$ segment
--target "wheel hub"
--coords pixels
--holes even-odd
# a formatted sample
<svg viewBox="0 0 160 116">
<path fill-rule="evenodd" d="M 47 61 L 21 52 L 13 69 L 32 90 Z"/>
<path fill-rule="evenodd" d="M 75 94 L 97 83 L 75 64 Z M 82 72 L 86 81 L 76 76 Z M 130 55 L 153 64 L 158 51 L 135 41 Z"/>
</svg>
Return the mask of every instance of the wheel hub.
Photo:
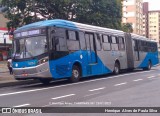
<svg viewBox="0 0 160 116">
<path fill-rule="evenodd" d="M 79 76 L 79 72 L 77 70 L 73 70 L 73 76 L 76 78 L 80 77 Z"/>
</svg>

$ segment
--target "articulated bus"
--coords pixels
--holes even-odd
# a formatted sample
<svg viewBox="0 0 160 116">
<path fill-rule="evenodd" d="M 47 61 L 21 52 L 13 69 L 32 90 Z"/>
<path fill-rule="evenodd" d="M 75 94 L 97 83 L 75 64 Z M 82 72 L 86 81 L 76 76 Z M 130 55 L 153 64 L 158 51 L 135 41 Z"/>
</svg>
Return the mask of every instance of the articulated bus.
<svg viewBox="0 0 160 116">
<path fill-rule="evenodd" d="M 101 75 L 110 73 L 119 74 L 121 70 L 125 69 L 128 70 L 132 70 L 136 68 L 141 68 L 145 70 L 150 70 L 152 66 L 158 64 L 158 57 L 157 42 L 151 41 L 147 38 L 133 34 L 127 33 L 121 31 L 105 28 L 78 23 L 64 20 L 57 19 L 53 20 L 42 21 L 30 24 L 17 29 L 14 33 L 13 48 L 13 70 L 15 79 L 19 80 L 32 79 L 39 79 L 42 83 L 46 84 L 55 79 L 61 79 L 66 78 L 73 82 L 77 82 L 80 78 L 97 75 Z"/>
</svg>

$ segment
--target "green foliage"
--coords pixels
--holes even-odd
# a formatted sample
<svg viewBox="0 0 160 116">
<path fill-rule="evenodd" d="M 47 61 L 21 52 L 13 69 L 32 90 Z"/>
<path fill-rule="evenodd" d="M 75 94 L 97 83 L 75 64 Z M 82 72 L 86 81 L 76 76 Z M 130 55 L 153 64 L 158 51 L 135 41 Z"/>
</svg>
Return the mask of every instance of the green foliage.
<svg viewBox="0 0 160 116">
<path fill-rule="evenodd" d="M 125 32 L 132 33 L 133 32 L 133 28 L 131 23 L 125 23 L 124 25 L 123 23 L 122 30 Z"/>
<path fill-rule="evenodd" d="M 74 21 L 82 23 L 105 27 L 117 29 L 121 29 L 122 8 L 121 0 L 2 0 L 1 4 L 6 7 L 4 11 L 3 11 L 6 17 L 11 21 L 7 24 L 10 29 L 10 27 L 14 28 L 27 24 L 41 20 L 48 19 L 62 19 Z M 42 18 L 38 17 L 40 14 Z"/>
</svg>

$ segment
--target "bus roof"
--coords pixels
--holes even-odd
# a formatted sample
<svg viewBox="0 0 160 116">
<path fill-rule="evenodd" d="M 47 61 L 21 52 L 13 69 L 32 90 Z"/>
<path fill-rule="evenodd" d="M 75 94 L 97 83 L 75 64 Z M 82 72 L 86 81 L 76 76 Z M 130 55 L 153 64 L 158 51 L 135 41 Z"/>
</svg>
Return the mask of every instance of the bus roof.
<svg viewBox="0 0 160 116">
<path fill-rule="evenodd" d="M 59 19 L 55 19 L 53 20 L 47 20 L 41 21 L 26 25 L 21 27 L 14 31 L 16 32 L 13 33 L 21 32 L 19 31 L 24 31 L 34 29 L 40 28 L 53 26 L 65 28 L 68 28 L 76 30 L 82 30 L 86 31 L 91 30 L 89 31 L 97 32 L 110 33 L 115 35 L 124 36 L 124 34 L 125 32 L 118 30 L 112 29 L 96 26 L 89 25 L 75 22 Z M 141 36 L 131 33 L 132 38 L 143 40 L 149 41 L 151 40 L 143 36 Z"/>
<path fill-rule="evenodd" d="M 157 42 L 150 39 L 151 38 L 147 38 L 143 36 L 137 35 L 132 33 L 131 35 L 133 39 L 134 38 L 140 40 L 148 41 L 155 42 Z"/>
<path fill-rule="evenodd" d="M 122 34 L 125 32 L 121 31 L 112 29 L 101 27 L 89 25 L 75 22 L 65 20 L 59 19 L 55 19 L 53 20 L 49 20 L 41 21 L 26 25 L 19 28 L 15 31 L 15 33 L 21 31 L 23 31 L 33 29 L 45 27 L 50 26 L 54 26 L 68 28 L 79 30 L 79 29 L 83 29 L 88 31 L 88 29 L 95 32 L 95 31 L 99 32 L 100 31 L 110 32 L 118 34 Z"/>
</svg>

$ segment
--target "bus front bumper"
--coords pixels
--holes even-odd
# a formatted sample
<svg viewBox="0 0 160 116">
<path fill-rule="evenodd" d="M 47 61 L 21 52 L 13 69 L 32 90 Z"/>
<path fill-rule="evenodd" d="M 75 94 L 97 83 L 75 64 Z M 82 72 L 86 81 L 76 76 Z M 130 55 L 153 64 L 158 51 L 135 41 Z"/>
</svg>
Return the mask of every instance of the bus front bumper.
<svg viewBox="0 0 160 116">
<path fill-rule="evenodd" d="M 13 68 L 14 77 L 16 80 L 20 80 L 33 79 L 42 79 L 40 78 L 52 79 L 52 76 L 49 69 L 49 64 L 47 63 L 45 63 L 34 67 L 20 68 Z"/>
</svg>

